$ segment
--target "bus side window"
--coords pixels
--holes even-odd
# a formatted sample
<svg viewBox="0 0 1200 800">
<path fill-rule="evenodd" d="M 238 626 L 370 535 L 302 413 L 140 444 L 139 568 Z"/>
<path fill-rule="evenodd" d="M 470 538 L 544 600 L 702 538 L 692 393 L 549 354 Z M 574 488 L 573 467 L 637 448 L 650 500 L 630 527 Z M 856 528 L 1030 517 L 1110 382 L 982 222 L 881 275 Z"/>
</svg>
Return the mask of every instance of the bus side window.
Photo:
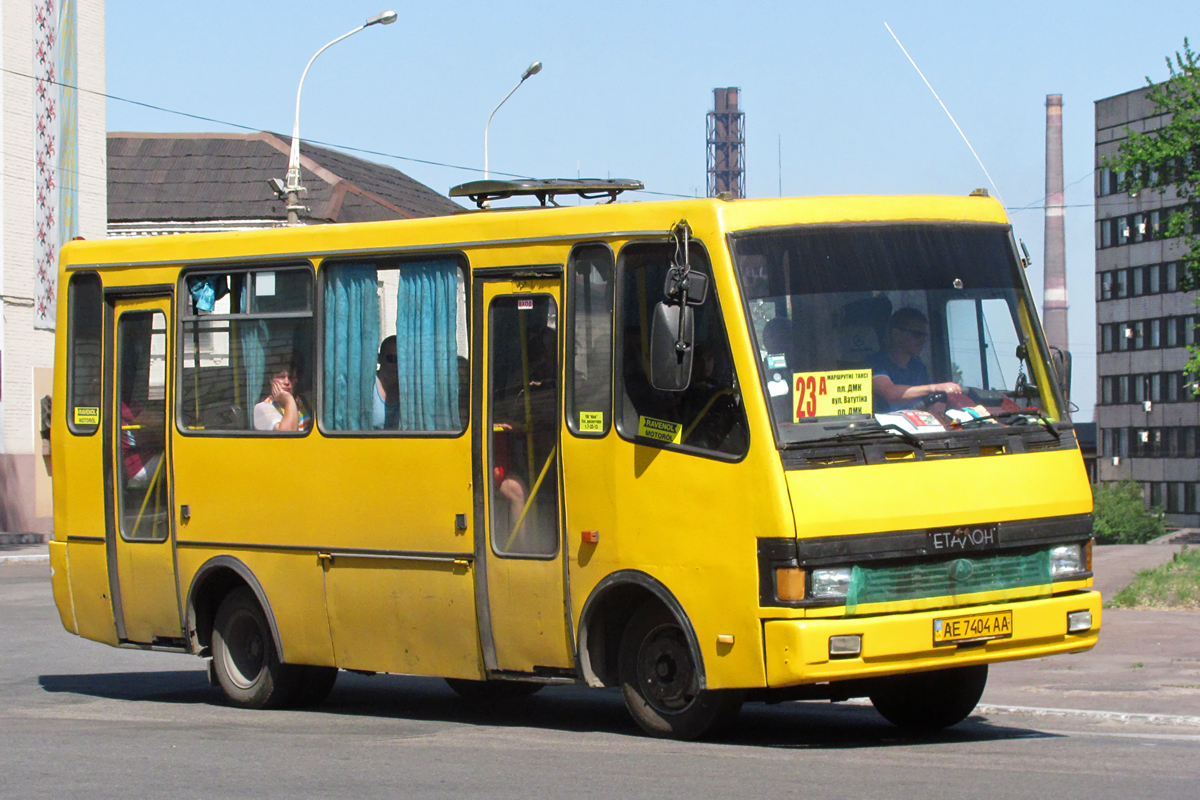
<svg viewBox="0 0 1200 800">
<path fill-rule="evenodd" d="M 179 349 L 179 426 L 186 433 L 216 432 L 287 431 L 306 432 L 312 428 L 313 305 L 312 272 L 308 266 L 273 266 L 217 273 L 191 272 L 184 274 L 180 293 L 182 326 Z M 285 393 L 290 396 L 296 410 L 293 415 Z"/>
<path fill-rule="evenodd" d="M 571 255 L 568 271 L 568 312 L 569 326 L 567 362 L 569 370 L 566 386 L 566 412 L 568 428 L 577 436 L 601 437 L 607 434 L 611 424 L 612 349 L 613 324 L 614 268 L 612 249 L 603 244 L 585 244 L 575 248 Z"/>
<path fill-rule="evenodd" d="M 647 376 L 648 344 L 654 306 L 662 299 L 666 274 L 675 252 L 672 244 L 630 244 L 622 250 L 620 260 L 621 292 L 621 361 L 620 372 L 622 391 L 618 396 L 618 431 L 625 437 L 643 443 L 657 442 L 665 446 L 677 445 L 739 457 L 745 454 L 748 446 L 748 427 L 716 292 L 712 284 L 705 303 L 695 308 L 695 335 L 693 369 L 689 387 L 684 392 L 665 392 L 652 389 Z M 695 242 L 691 257 L 691 268 L 712 277 L 706 252 Z"/>
<path fill-rule="evenodd" d="M 468 416 L 469 381 L 466 285 L 462 261 L 451 256 L 436 259 L 356 261 L 322 264 L 323 330 L 321 431 L 326 432 L 437 432 L 457 434 L 465 430 Z"/>
<path fill-rule="evenodd" d="M 72 434 L 89 435 L 97 430 L 100 419 L 102 362 L 103 312 L 102 284 L 99 275 L 93 272 L 72 274 L 68 289 L 68 310 L 67 425 Z"/>
</svg>

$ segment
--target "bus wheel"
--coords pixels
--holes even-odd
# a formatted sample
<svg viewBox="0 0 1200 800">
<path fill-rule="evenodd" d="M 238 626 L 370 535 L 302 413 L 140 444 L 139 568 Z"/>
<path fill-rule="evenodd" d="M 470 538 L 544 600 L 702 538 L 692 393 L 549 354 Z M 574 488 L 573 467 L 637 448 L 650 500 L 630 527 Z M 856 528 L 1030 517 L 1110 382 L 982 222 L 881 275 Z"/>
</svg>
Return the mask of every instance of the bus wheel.
<svg viewBox="0 0 1200 800">
<path fill-rule="evenodd" d="M 252 591 L 247 587 L 241 587 L 229 593 L 222 602 L 215 617 L 212 638 L 213 666 L 220 686 L 233 704 L 244 708 L 278 708 L 289 704 L 299 686 L 301 674 L 297 667 L 280 663 L 267 620 Z"/>
<path fill-rule="evenodd" d="M 289 705 L 294 708 L 313 708 L 323 703 L 331 692 L 338 677 L 338 669 L 334 667 L 310 666 L 295 667 L 300 671 L 300 678 L 296 692 Z"/>
<path fill-rule="evenodd" d="M 697 669 L 684 632 L 672 614 L 662 606 L 651 604 L 643 607 L 633 615 L 622 637 L 619 654 L 619 672 L 623 695 L 628 710 L 640 727 L 652 736 L 688 740 L 696 739 L 734 720 L 743 702 L 744 692 L 733 690 L 699 690 Z"/>
<path fill-rule="evenodd" d="M 932 731 L 955 725 L 968 717 L 979 702 L 986 684 L 988 672 L 987 664 L 907 674 L 884 679 L 879 688 L 870 695 L 870 700 L 877 711 L 890 722 L 901 728 L 917 731 Z"/>
<path fill-rule="evenodd" d="M 544 684 L 520 681 L 500 680 L 490 680 L 484 681 L 448 678 L 444 680 L 450 688 L 465 699 L 479 701 L 490 701 L 516 699 L 533 695 L 543 688 Z"/>
</svg>

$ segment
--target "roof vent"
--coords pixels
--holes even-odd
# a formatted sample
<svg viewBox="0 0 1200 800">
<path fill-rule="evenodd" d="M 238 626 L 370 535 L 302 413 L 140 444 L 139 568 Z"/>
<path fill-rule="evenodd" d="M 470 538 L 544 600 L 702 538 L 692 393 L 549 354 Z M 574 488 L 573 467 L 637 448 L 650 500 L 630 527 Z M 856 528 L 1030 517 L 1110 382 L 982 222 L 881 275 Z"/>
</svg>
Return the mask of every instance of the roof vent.
<svg viewBox="0 0 1200 800">
<path fill-rule="evenodd" d="M 574 195 L 587 199 L 607 197 L 609 203 L 614 202 L 618 194 L 627 191 L 644 189 L 644 184 L 640 181 L 624 179 L 558 179 L 530 180 L 509 181 L 491 180 L 474 181 L 451 187 L 449 197 L 469 197 L 480 209 L 485 208 L 490 201 L 519 196 L 532 196 L 537 198 L 542 207 L 549 205 L 558 206 L 555 198 L 560 195 Z"/>
<path fill-rule="evenodd" d="M 988 197 L 989 195 L 987 188 L 976 188 L 971 192 L 969 196 L 974 197 Z"/>
</svg>

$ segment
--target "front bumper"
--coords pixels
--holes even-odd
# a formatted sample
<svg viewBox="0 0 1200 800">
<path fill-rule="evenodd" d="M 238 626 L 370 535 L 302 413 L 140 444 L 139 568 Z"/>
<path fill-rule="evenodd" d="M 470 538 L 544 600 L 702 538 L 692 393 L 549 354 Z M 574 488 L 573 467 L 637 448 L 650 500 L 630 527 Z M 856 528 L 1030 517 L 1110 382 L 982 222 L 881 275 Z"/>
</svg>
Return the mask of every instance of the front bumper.
<svg viewBox="0 0 1200 800">
<path fill-rule="evenodd" d="M 775 620 L 763 622 L 768 686 L 774 688 L 797 685 L 1031 658 L 1062 653 L 1084 652 L 1097 642 L 1101 619 L 1101 598 L 1098 591 L 1080 591 L 1048 598 L 909 613 L 850 618 Z M 956 646 L 933 646 L 933 620 L 1007 610 L 1012 610 L 1013 632 L 1012 637 Z M 862 635 L 862 651 L 856 658 L 829 658 L 830 636 Z M 1091 610 L 1093 625 L 1087 632 L 1067 634 L 1067 616 L 1069 612 Z"/>
</svg>

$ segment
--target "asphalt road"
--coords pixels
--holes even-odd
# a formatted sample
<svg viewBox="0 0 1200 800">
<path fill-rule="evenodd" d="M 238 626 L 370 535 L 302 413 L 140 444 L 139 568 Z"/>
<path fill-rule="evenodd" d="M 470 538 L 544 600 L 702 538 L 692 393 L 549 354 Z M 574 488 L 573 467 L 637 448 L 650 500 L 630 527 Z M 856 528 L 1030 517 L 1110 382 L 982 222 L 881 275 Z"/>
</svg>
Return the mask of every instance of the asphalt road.
<svg viewBox="0 0 1200 800">
<path fill-rule="evenodd" d="M 643 737 L 626 715 L 619 694 L 571 687 L 554 688 L 510 705 L 483 707 L 461 700 L 436 679 L 342 674 L 328 703 L 315 711 L 244 711 L 224 706 L 195 657 L 113 649 L 64 633 L 50 598 L 46 565 L 8 565 L 0 565 L 0 797 L 52 797 L 294 798 L 311 797 L 639 797 L 966 798 L 1195 798 L 1200 777 L 1200 725 L 1181 718 L 1162 724 L 1035 712 L 979 714 L 936 737 L 905 737 L 867 706 L 819 703 L 747 705 L 733 731 L 718 741 L 699 743 L 662 742 Z M 1020 678 L 1011 665 L 998 684 L 1001 693 Z M 1097 698 L 1119 707 L 1121 691 Z M 1071 657 L 1084 666 L 1092 654 Z"/>
</svg>

